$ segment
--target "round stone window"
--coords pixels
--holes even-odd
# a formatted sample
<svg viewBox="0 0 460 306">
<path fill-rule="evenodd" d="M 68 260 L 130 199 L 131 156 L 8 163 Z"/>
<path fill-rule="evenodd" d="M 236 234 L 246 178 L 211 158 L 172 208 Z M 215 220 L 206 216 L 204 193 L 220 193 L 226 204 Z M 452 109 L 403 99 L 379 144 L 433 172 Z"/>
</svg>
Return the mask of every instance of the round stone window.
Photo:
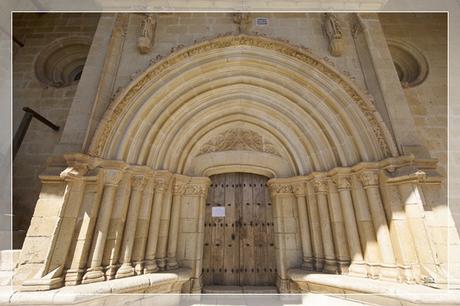
<svg viewBox="0 0 460 306">
<path fill-rule="evenodd" d="M 50 44 L 41 51 L 35 62 L 35 72 L 39 81 L 49 86 L 56 87 L 64 87 L 72 84 L 80 79 L 83 69 L 89 50 L 91 43 L 91 39 L 76 37 L 67 37 L 69 38 L 58 39 Z"/>
<path fill-rule="evenodd" d="M 390 40 L 388 42 L 389 49 L 401 84 L 404 88 L 413 87 L 422 83 L 427 77 L 429 69 L 426 57 L 414 46 L 406 42 Z"/>
</svg>

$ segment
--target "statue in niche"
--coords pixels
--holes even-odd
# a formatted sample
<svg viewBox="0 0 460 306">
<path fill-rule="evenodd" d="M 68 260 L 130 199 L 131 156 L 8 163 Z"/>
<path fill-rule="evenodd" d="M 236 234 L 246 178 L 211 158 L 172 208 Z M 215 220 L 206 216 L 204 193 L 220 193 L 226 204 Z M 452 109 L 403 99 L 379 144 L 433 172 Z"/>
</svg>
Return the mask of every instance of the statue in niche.
<svg viewBox="0 0 460 306">
<path fill-rule="evenodd" d="M 238 32 L 239 34 L 244 33 L 248 33 L 251 20 L 250 15 L 247 13 L 234 13 L 233 16 L 233 22 L 238 25 Z"/>
<path fill-rule="evenodd" d="M 325 13 L 324 29 L 326 34 L 329 41 L 329 50 L 332 56 L 338 57 L 342 55 L 344 48 L 343 37 L 340 25 L 337 18 L 334 14 L 330 13 Z"/>
<path fill-rule="evenodd" d="M 138 48 L 141 54 L 145 54 L 151 51 L 153 45 L 154 37 L 156 26 L 156 20 L 153 14 L 146 14 L 146 15 L 142 22 L 141 29 L 140 37 L 138 39 Z"/>
</svg>

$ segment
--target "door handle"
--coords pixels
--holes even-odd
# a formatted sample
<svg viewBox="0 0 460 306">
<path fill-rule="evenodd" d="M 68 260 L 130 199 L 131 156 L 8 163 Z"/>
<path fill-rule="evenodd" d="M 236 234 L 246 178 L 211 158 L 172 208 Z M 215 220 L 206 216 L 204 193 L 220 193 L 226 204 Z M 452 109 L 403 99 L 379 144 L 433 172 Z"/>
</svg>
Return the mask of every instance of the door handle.
<svg viewBox="0 0 460 306">
<path fill-rule="evenodd" d="M 236 234 L 232 233 L 231 238 L 233 240 L 235 240 L 235 235 Z"/>
</svg>

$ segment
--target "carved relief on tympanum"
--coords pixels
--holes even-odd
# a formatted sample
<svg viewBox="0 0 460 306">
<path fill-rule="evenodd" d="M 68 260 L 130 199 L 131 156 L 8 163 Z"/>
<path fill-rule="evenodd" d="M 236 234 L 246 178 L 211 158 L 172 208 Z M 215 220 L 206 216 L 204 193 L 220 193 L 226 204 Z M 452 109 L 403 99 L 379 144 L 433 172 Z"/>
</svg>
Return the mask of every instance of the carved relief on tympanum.
<svg viewBox="0 0 460 306">
<path fill-rule="evenodd" d="M 281 156 L 273 144 L 254 131 L 238 128 L 234 128 L 225 131 L 204 144 L 200 149 L 198 155 L 215 152 L 228 151 L 234 151 L 238 150 L 245 151 L 255 151 L 273 154 L 274 155 Z"/>
</svg>

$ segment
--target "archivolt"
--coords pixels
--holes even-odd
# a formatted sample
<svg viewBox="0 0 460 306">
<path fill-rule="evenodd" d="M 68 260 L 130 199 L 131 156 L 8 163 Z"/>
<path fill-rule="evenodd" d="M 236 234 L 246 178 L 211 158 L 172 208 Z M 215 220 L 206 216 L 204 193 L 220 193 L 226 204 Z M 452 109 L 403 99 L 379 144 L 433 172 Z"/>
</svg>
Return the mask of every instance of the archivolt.
<svg viewBox="0 0 460 306">
<path fill-rule="evenodd" d="M 224 37 L 201 43 L 179 51 L 149 68 L 124 90 L 111 105 L 98 128 L 89 150 L 89 154 L 109 159 L 120 159 L 128 162 L 181 173 L 198 153 L 199 146 L 216 135 L 215 131 L 239 124 L 258 129 L 280 147 L 280 151 L 291 166 L 293 175 L 300 175 L 315 171 L 323 171 L 338 166 L 350 166 L 361 161 L 375 161 L 398 154 L 396 148 L 388 131 L 372 103 L 356 87 L 329 65 L 309 54 L 306 50 L 266 38 L 241 35 Z"/>
</svg>

